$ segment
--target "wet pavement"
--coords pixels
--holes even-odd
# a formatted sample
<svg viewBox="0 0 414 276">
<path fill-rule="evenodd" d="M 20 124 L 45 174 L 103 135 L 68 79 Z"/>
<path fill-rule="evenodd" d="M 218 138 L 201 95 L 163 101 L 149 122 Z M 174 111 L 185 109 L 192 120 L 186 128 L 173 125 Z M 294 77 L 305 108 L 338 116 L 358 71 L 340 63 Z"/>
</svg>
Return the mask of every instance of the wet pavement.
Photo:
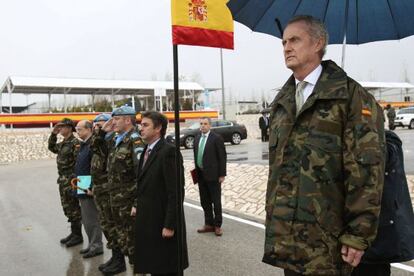
<svg viewBox="0 0 414 276">
<path fill-rule="evenodd" d="M 57 176 L 54 160 L 42 160 L 0 166 L 0 235 L 2 239 L 0 249 L 0 275 L 77 275 L 102 275 L 96 267 L 110 257 L 110 252 L 106 249 L 104 255 L 84 260 L 79 253 L 81 245 L 69 248 L 60 245 L 59 239 L 67 235 L 69 229 L 60 206 L 58 191 L 55 182 Z M 190 261 L 190 268 L 186 271 L 185 275 L 281 275 L 280 270 L 261 263 L 261 258 L 264 234 L 262 229 L 257 228 L 227 219 L 224 220 L 224 237 L 218 238 L 211 234 L 197 234 L 196 230 L 202 223 L 202 211 L 186 207 L 188 238 Z M 118 275 L 133 275 L 129 267 L 127 272 Z"/>
<path fill-rule="evenodd" d="M 66 235 L 69 229 L 61 210 L 56 182 L 56 170 L 54 160 L 43 160 L 26 162 L 0 166 L 0 236 L 2 237 L 0 249 L 0 275 L 102 275 L 97 269 L 98 265 L 109 258 L 109 251 L 105 249 L 105 254 L 85 261 L 78 252 L 83 246 L 78 246 L 68 249 L 59 244 L 59 239 Z M 226 218 L 223 225 L 224 231 L 223 237 L 218 238 L 211 234 L 197 234 L 196 230 L 202 223 L 202 212 L 195 208 L 186 206 L 185 210 L 187 219 L 188 238 L 190 261 L 190 268 L 186 271 L 186 275 L 230 276 L 243 275 L 282 275 L 281 270 L 261 263 L 264 234 L 263 225 L 250 225 L 245 222 L 234 221 L 243 214 L 234 214 L 237 218 Z M 393 268 L 393 275 L 413 275 L 409 272 Z M 119 275 L 133 275 L 129 267 L 127 272 Z"/>
<path fill-rule="evenodd" d="M 268 147 L 268 142 L 261 142 L 260 139 L 249 139 L 245 140 L 242 140 L 241 144 L 237 145 L 231 145 L 230 143 L 226 143 L 226 150 L 228 154 L 228 162 L 232 163 L 253 164 L 268 165 L 269 152 Z M 413 130 L 405 128 L 397 128 L 395 131 L 402 141 L 403 145 L 405 165 L 406 174 L 413 175 L 414 173 L 414 128 Z M 193 160 L 193 151 L 190 149 L 186 149 L 182 148 L 182 152 L 184 159 L 189 160 Z"/>
</svg>

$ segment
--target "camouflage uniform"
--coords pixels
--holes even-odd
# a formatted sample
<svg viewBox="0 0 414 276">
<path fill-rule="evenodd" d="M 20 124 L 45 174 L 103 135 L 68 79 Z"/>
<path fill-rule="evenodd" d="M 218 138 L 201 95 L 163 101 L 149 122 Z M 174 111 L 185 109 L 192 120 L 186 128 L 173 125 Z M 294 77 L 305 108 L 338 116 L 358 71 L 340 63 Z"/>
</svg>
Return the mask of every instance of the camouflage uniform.
<svg viewBox="0 0 414 276">
<path fill-rule="evenodd" d="M 108 175 L 108 186 L 110 197 L 110 202 L 115 225 L 111 232 L 115 234 L 113 237 L 121 249 L 124 255 L 132 256 L 134 249 L 133 234 L 134 218 L 130 216 L 132 206 L 133 207 L 136 194 L 136 174 L 139 157 L 143 150 L 144 145 L 139 135 L 133 127 L 125 136 L 118 146 L 115 145 L 116 136 L 110 142 L 108 161 L 107 167 Z"/>
<path fill-rule="evenodd" d="M 396 113 L 394 108 L 392 107 L 390 107 L 387 111 L 387 116 L 389 123 L 389 128 L 390 130 L 394 130 L 395 128 L 395 121 Z"/>
<path fill-rule="evenodd" d="M 107 138 L 105 137 L 106 133 L 100 129 L 99 132 L 94 132 L 91 138 L 91 142 L 90 146 L 93 153 L 91 163 L 91 173 L 93 184 L 93 192 L 96 205 L 99 211 L 99 218 L 102 229 L 107 240 L 107 248 L 111 249 L 116 247 L 113 238 L 115 234 L 110 232 L 114 227 L 114 222 L 112 216 L 108 186 L 107 166 L 108 150 L 108 140 L 110 140 L 116 135 L 113 133 L 109 134 Z"/>
<path fill-rule="evenodd" d="M 48 145 L 49 150 L 57 155 L 57 164 L 59 176 L 57 180 L 59 187 L 61 202 L 65 216 L 67 217 L 69 222 L 81 222 L 81 212 L 78 199 L 73 195 L 73 191 L 70 184 L 70 181 L 75 173 L 75 167 L 76 159 L 80 146 L 80 142 L 73 134 L 68 138 L 57 144 L 57 135 L 52 133 L 49 138 Z"/>
<path fill-rule="evenodd" d="M 266 228 L 264 262 L 279 267 L 307 275 L 350 275 L 351 267 L 342 261 L 340 250 L 343 244 L 364 251 L 375 238 L 379 215 L 384 171 L 384 131 L 382 110 L 373 97 L 357 83 L 348 77 L 344 71 L 331 61 L 322 62 L 323 71 L 312 93 L 296 117 L 295 92 L 295 82 L 293 75 L 284 86 L 272 104 L 269 147 L 269 177 L 266 198 Z"/>
</svg>

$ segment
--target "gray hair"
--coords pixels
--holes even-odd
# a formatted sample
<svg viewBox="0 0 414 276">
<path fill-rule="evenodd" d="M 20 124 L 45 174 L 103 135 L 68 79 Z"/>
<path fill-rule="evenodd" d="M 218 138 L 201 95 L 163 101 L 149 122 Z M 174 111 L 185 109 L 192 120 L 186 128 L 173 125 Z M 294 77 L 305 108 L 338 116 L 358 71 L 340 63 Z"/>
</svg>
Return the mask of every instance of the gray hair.
<svg viewBox="0 0 414 276">
<path fill-rule="evenodd" d="M 306 15 L 298 15 L 290 19 L 286 26 L 287 26 L 293 23 L 300 22 L 304 22 L 308 27 L 307 33 L 312 37 L 318 40 L 323 38 L 324 44 L 324 45 L 322 49 L 319 54 L 320 54 L 320 58 L 322 59 L 326 52 L 329 39 L 329 35 L 327 31 L 325 26 L 322 21 L 312 16 Z"/>
</svg>

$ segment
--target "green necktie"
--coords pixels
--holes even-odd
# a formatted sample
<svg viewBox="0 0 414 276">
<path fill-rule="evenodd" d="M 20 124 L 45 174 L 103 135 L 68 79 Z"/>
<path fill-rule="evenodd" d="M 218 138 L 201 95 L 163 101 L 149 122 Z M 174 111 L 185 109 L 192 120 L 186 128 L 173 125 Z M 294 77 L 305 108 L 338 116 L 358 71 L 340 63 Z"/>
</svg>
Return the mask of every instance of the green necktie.
<svg viewBox="0 0 414 276">
<path fill-rule="evenodd" d="M 199 146 L 197 157 L 197 163 L 198 167 L 203 168 L 202 160 L 203 158 L 203 154 L 205 146 L 206 139 L 206 135 L 203 134 L 201 138 L 201 140 Z"/>
</svg>

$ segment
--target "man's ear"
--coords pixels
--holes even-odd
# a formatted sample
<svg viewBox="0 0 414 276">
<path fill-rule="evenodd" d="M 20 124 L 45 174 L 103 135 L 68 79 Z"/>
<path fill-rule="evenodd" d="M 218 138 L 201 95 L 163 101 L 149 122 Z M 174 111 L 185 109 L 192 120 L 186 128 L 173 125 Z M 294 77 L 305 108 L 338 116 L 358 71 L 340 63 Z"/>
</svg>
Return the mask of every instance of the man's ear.
<svg viewBox="0 0 414 276">
<path fill-rule="evenodd" d="M 323 38 L 320 38 L 316 40 L 315 49 L 317 53 L 321 52 L 323 50 L 325 42 Z"/>
<path fill-rule="evenodd" d="M 162 126 L 160 124 L 159 126 L 154 129 L 159 133 L 161 133 Z"/>
</svg>

